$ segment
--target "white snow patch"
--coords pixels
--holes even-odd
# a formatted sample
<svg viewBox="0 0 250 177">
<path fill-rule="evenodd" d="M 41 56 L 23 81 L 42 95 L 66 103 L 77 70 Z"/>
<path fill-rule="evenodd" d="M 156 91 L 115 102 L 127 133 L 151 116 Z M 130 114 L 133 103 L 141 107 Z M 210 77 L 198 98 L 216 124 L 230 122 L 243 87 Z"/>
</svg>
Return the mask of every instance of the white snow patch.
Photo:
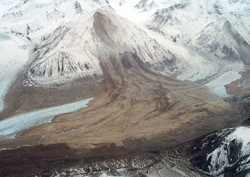
<svg viewBox="0 0 250 177">
<path fill-rule="evenodd" d="M 11 150 L 13 148 L 4 148 L 0 149 L 0 151 L 7 150 Z"/>
</svg>

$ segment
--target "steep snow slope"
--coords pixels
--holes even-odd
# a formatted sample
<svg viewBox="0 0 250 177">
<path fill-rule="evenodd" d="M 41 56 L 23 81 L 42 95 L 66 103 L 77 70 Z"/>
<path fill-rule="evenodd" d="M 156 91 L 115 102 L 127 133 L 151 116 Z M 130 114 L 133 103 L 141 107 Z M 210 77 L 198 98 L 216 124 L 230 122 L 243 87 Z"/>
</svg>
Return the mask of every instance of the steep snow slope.
<svg viewBox="0 0 250 177">
<path fill-rule="evenodd" d="M 102 74 L 98 58 L 104 49 L 109 50 L 109 48 L 118 50 L 123 50 L 116 46 L 125 46 L 122 48 L 134 49 L 139 57 L 145 62 L 152 64 L 163 61 L 169 63 L 165 67 L 165 74 L 171 75 L 170 74 L 174 73 L 174 65 L 176 62 L 180 62 L 175 55 L 165 48 L 159 45 L 159 43 L 152 39 L 142 30 L 134 24 L 129 21 L 114 14 L 99 10 L 91 12 L 82 19 L 78 19 L 63 26 L 58 28 L 51 34 L 44 37 L 42 42 L 37 48 L 40 54 L 38 58 L 31 66 L 28 73 L 28 77 L 24 83 L 29 85 L 36 84 L 51 84 L 54 82 L 62 82 L 62 80 L 71 80 L 76 77 L 90 76 L 96 74 Z M 79 29 L 83 29 L 80 32 Z"/>
<path fill-rule="evenodd" d="M 250 141 L 249 137 L 250 129 L 249 124 L 249 120 L 250 119 L 246 120 L 248 125 L 242 125 L 238 127 L 230 128 L 226 128 L 216 132 L 207 135 L 179 147 L 177 148 L 179 149 L 182 147 L 189 147 L 183 150 L 190 154 L 191 158 L 190 162 L 196 167 L 197 167 L 206 173 L 213 176 L 218 176 L 222 177 L 227 176 L 244 176 L 249 175 L 250 165 L 250 153 L 249 149 Z"/>
<path fill-rule="evenodd" d="M 115 10 L 116 13 L 122 16 L 127 18 L 133 22 L 138 24 L 149 20 L 154 13 L 159 9 L 173 5 L 176 3 L 180 2 L 178 1 L 174 1 L 154 0 L 122 0 L 118 1 L 114 0 L 109 0 L 110 4 Z"/>
<path fill-rule="evenodd" d="M 244 70 L 244 63 L 241 61 L 227 61 L 221 60 L 211 59 L 209 55 L 201 55 L 194 50 L 189 49 L 184 46 L 178 42 L 176 43 L 168 39 L 162 37 L 162 35 L 153 31 L 144 29 L 150 37 L 158 41 L 163 46 L 169 49 L 174 53 L 179 56 L 181 62 L 175 64 L 176 70 L 175 75 L 178 79 L 183 80 L 199 81 L 200 83 L 204 84 L 210 88 L 211 92 L 218 95 L 222 97 L 227 97 L 229 96 L 226 91 L 225 85 L 229 84 L 235 80 L 241 78 L 240 72 Z M 164 69 L 160 70 L 163 64 L 159 64 L 160 65 L 156 70 L 161 73 L 165 75 Z"/>
<path fill-rule="evenodd" d="M 15 76 L 20 70 L 24 64 L 28 61 L 29 57 L 29 44 L 27 40 L 26 41 L 18 37 L 11 35 L 3 33 L 0 33 L 0 69 L 0 111 L 2 110 L 4 106 L 3 99 L 7 91 Z"/>
<path fill-rule="evenodd" d="M 30 0 L 21 2 L 7 12 L 2 17 L 2 30 L 9 31 L 27 38 L 37 45 L 36 49 L 45 44 L 46 38 L 55 39 L 51 36 L 56 35 L 61 30 L 69 30 L 77 21 L 82 15 L 85 19 L 89 18 L 88 13 L 97 7 L 111 10 L 137 23 L 139 22 L 145 24 L 149 29 L 160 33 L 170 40 L 179 41 L 183 41 L 195 51 L 191 51 L 180 43 L 177 45 L 171 45 L 169 41 L 158 37 L 157 41 L 161 43 L 167 43 L 178 59 L 173 62 L 163 62 L 164 59 L 157 57 L 159 62 L 152 67 L 159 72 L 168 75 L 172 75 L 183 80 L 190 80 L 194 81 L 201 80 L 209 86 L 213 92 L 225 97 L 227 96 L 224 86 L 234 80 L 240 77 L 238 73 L 244 69 L 242 61 L 247 65 L 248 59 L 248 49 L 249 29 L 248 24 L 241 22 L 244 20 L 249 21 L 247 17 L 249 13 L 247 2 L 241 1 L 211 1 L 207 2 L 201 1 L 197 4 L 194 0 L 188 1 L 164 1 L 160 0 L 154 1 L 146 0 L 128 1 L 80 1 L 75 1 L 71 0 L 65 1 L 47 1 L 39 2 Z M 71 47 L 71 49 L 62 50 L 42 56 L 48 58 L 40 63 L 34 64 L 29 74 L 29 78 L 34 78 L 24 82 L 29 85 L 34 82 L 39 82 L 48 83 L 51 81 L 45 81 L 43 75 L 47 78 L 51 76 L 52 82 L 56 82 L 57 79 L 66 77 L 66 75 L 72 75 L 65 80 L 83 75 L 91 75 L 98 72 L 98 63 L 86 59 L 86 62 L 79 61 L 79 56 L 89 56 L 94 58 L 88 50 L 84 51 Z M 236 74 L 234 78 L 229 80 L 222 76 L 229 77 L 231 73 L 226 74 L 227 69 Z M 222 84 L 212 80 L 218 77 L 228 80 Z M 137 43 L 142 40 L 137 38 L 132 47 L 138 48 Z M 216 57 L 222 58 L 229 62 L 223 62 L 216 60 Z M 234 70 L 227 65 L 237 65 Z M 143 58 L 147 58 L 148 55 L 144 52 Z M 86 47 L 92 50 L 94 45 Z M 131 43 L 133 41 L 127 41 L 126 44 Z M 241 10 L 246 13 L 243 16 Z M 237 59 L 237 63 L 231 62 Z M 152 59 L 145 59 L 146 62 Z M 52 35 L 50 31 L 55 31 Z M 211 56 L 206 54 L 211 52 Z M 60 61 L 56 60 L 61 57 Z M 155 40 L 154 36 L 150 35 Z M 238 19 L 242 20 L 237 22 Z"/>
<path fill-rule="evenodd" d="M 241 60 L 246 64 L 248 64 L 249 58 L 250 29 L 250 11 L 249 2 L 243 1 L 230 1 L 226 0 L 220 1 L 198 1 L 191 0 L 189 1 L 182 1 L 166 8 L 158 9 L 156 13 L 152 16 L 153 18 L 146 24 L 149 29 L 162 33 L 166 37 L 172 39 L 175 41 L 180 41 L 184 42 L 189 46 L 203 53 L 210 53 L 216 58 L 222 58 L 226 60 Z"/>
<path fill-rule="evenodd" d="M 2 17 L 2 15 L 12 7 L 16 5 L 18 2 L 17 0 L 10 0 L 6 1 L 0 1 L 0 8 L 1 6 L 0 11 L 0 17 Z"/>
<path fill-rule="evenodd" d="M 20 1 L 15 7 L 13 4 L 12 8 L 7 11 L 2 15 L 0 24 L 2 29 L 6 31 L 10 31 L 19 35 L 23 36 L 27 36 L 32 39 L 41 38 L 43 34 L 49 33 L 57 28 L 61 23 L 65 23 L 72 20 L 73 18 L 77 18 L 80 14 L 85 14 L 90 11 L 96 8 L 102 8 L 112 10 L 112 8 L 107 1 L 102 0 L 98 1 L 94 1 L 90 0 L 84 1 L 80 0 L 79 2 L 74 0 L 56 0 L 58 1 L 51 0 L 41 1 L 31 0 L 26 1 Z"/>
<path fill-rule="evenodd" d="M 230 134 L 226 137 L 225 138 L 222 143 L 221 146 L 216 149 L 210 154 L 206 157 L 209 163 L 209 170 L 211 175 L 216 175 L 223 174 L 226 170 L 228 168 L 235 168 L 234 174 L 238 174 L 241 172 L 245 170 L 249 170 L 250 166 L 249 162 L 250 160 L 250 153 L 249 149 L 250 143 L 250 139 L 248 135 L 250 134 L 250 128 L 248 127 L 238 127 Z"/>
<path fill-rule="evenodd" d="M 140 28 L 128 20 L 110 12 L 99 9 L 99 10 L 92 11 L 87 14 L 80 14 L 68 22 L 64 22 L 52 32 L 42 34 L 40 30 L 36 32 L 30 32 L 27 38 L 33 42 L 33 47 L 32 54 L 34 61 L 25 70 L 22 77 L 18 77 L 15 87 L 13 93 L 9 93 L 6 100 L 10 100 L 19 99 L 18 104 L 20 109 L 20 105 L 25 106 L 21 109 L 29 110 L 49 104 L 50 105 L 57 100 L 66 100 L 74 100 L 79 97 L 87 98 L 88 92 L 98 92 L 105 91 L 103 83 L 104 83 L 103 77 L 105 77 L 100 66 L 100 57 L 104 57 L 108 55 L 108 51 L 123 52 L 125 50 L 136 53 L 141 60 L 149 65 L 154 70 L 158 72 L 162 72 L 166 75 L 175 75 L 178 70 L 177 66 L 179 66 L 182 61 L 179 55 L 174 53 L 162 46 L 155 40 L 151 38 Z M 69 94 L 68 90 L 76 83 L 77 90 L 74 95 L 73 92 L 70 97 L 60 91 L 63 89 Z M 18 89 L 18 95 L 13 98 L 15 88 Z M 38 33 L 43 35 L 39 38 L 33 37 Z M 89 86 L 94 87 L 94 85 L 99 88 L 88 90 Z M 44 101 L 35 103 L 35 99 Z M 86 88 L 81 91 L 81 84 Z M 53 89 L 58 89 L 55 95 Z M 17 109 L 9 107 L 8 109 Z M 7 116 L 8 110 L 5 110 Z M 76 93 L 81 92 L 80 95 Z M 80 81 L 82 79 L 85 81 Z"/>
<path fill-rule="evenodd" d="M 90 17 L 86 14 L 97 7 L 111 10 L 115 10 L 111 6 L 108 1 L 75 1 L 71 0 L 65 1 L 45 1 L 39 2 L 32 0 L 28 1 L 21 1 L 15 6 L 3 14 L 1 21 L 1 31 L 10 31 L 15 34 L 26 38 L 32 41 L 36 45 L 35 50 L 43 45 L 48 45 L 48 40 L 55 40 L 54 36 L 58 35 L 58 33 L 64 33 L 72 27 L 76 23 L 77 19 L 84 15 L 85 20 Z M 68 74 L 71 75 L 76 70 L 82 75 L 92 75 L 89 73 L 98 73 L 98 61 L 92 61 L 97 56 L 93 56 L 93 52 L 90 52 L 90 50 L 94 51 L 95 46 L 92 42 L 91 46 L 81 46 L 86 47 L 85 51 L 75 48 L 71 45 L 71 49 L 61 49 L 49 55 L 43 56 L 48 58 L 39 61 L 39 63 L 34 64 L 30 72 L 29 76 L 37 79 L 34 80 L 41 80 L 40 76 L 53 76 L 51 81 L 50 80 L 46 81 L 49 82 L 58 80 L 54 76 L 59 74 L 63 77 Z M 154 41 L 150 43 L 154 43 L 151 48 L 145 49 L 148 40 L 144 40 L 144 49 L 137 46 L 138 41 L 141 44 L 140 33 L 136 28 L 131 29 L 129 36 L 124 35 L 119 37 L 122 38 L 128 37 L 132 40 L 124 42 L 127 44 L 131 42 L 130 46 L 136 48 L 137 50 L 150 50 L 154 51 L 158 44 L 156 46 Z M 166 52 L 161 49 L 155 53 L 148 54 L 144 51 L 138 52 L 141 58 L 144 58 L 145 61 L 151 61 L 152 56 L 157 61 L 165 59 L 163 58 Z M 166 71 L 167 74 L 173 73 L 172 64 Z M 136 35 L 138 39 L 132 39 L 132 35 Z M 135 26 L 132 24 L 121 27 L 126 28 L 129 26 Z M 79 56 L 84 57 L 79 62 Z M 132 34 L 133 30 L 137 31 L 136 34 Z M 75 34 L 78 34 L 78 29 L 76 29 Z M 59 36 L 63 37 L 64 34 L 60 34 Z M 51 31 L 56 31 L 51 35 Z M 87 34 L 81 37 L 87 37 Z M 58 57 L 61 61 L 57 61 Z M 86 38 L 85 41 L 90 40 Z M 88 27 L 89 24 L 84 26 Z M 145 36 L 144 32 L 141 33 Z M 79 27 L 85 27 L 77 25 Z M 72 53 L 69 56 L 68 53 Z M 56 66 L 56 62 L 59 66 Z M 88 59 L 92 58 L 91 61 Z M 171 57 L 168 58 L 175 58 Z"/>
<path fill-rule="evenodd" d="M 65 24 L 75 19 L 84 17 L 84 14 L 98 7 L 106 9 L 113 10 L 107 1 L 91 1 L 93 0 L 85 1 L 63 0 L 55 1 L 51 0 L 41 1 L 30 0 L 20 1 L 0 1 L 5 6 L 1 6 L 0 28 L 0 32 L 9 35 L 16 36 L 21 39 L 28 42 L 31 47 L 26 49 L 31 50 L 31 55 L 21 56 L 21 52 L 19 52 L 20 61 L 15 58 L 19 64 L 17 66 L 21 68 L 21 61 L 27 61 L 30 63 L 37 58 L 36 46 L 40 45 L 43 40 L 51 34 L 54 30 L 58 29 Z M 0 87 L 1 97 L 4 97 L 10 84 L 14 80 L 12 79 L 4 86 Z M 15 67 L 9 68 L 11 72 L 16 74 L 20 71 Z M 16 95 L 17 91 L 9 94 L 10 96 L 5 100 L 12 100 L 11 95 Z M 1 61 L 3 60 L 5 61 L 1 62 L 6 64 L 6 56 L 0 56 Z M 88 68 L 88 64 L 82 63 L 84 64 L 78 67 L 84 68 Z M 93 82 L 99 82 L 100 78 L 95 77 Z M 13 51 L 9 56 L 14 56 Z M 36 89 L 31 89 L 30 93 Z M 76 90 L 75 93 L 79 92 L 79 89 Z M 54 97 L 57 99 L 60 97 L 56 96 Z M 19 85 L 17 81 L 15 85 Z M 104 89 L 100 86 L 99 84 L 100 89 Z M 57 54 L 61 56 L 60 52 Z M 67 68 L 64 68 L 66 71 L 67 73 Z M 58 95 L 62 94 L 60 91 Z M 1 110 L 3 106 L 1 103 Z M 14 46 L 17 44 L 13 44 L 13 48 Z M 3 47 L 7 49 L 7 46 Z M 63 53 L 62 56 L 66 56 Z M 1 77 L 5 77 L 2 74 Z M 79 86 L 79 83 L 75 84 Z M 42 95 L 37 93 L 36 95 Z M 50 82 L 49 80 L 46 82 Z M 87 89 L 88 85 L 85 89 Z M 46 95 L 50 93 L 44 94 Z M 66 103 L 65 101 L 62 103 Z"/>
<path fill-rule="evenodd" d="M 232 20 L 235 25 L 236 26 L 237 22 L 239 26 L 237 28 L 243 33 L 247 35 L 248 32 L 244 31 L 246 28 L 241 27 L 245 25 L 249 26 L 249 10 L 248 2 L 240 1 L 234 1 L 226 0 L 218 1 L 214 0 L 208 1 L 184 0 L 178 2 L 174 1 L 167 1 L 173 4 L 169 3 L 166 7 L 163 6 L 156 11 L 152 17 L 152 18 L 147 24 L 148 28 L 155 30 L 162 33 L 169 38 L 181 39 L 181 41 L 187 41 L 199 33 L 205 28 L 214 23 L 223 23 L 227 19 L 230 21 Z M 216 30 L 220 30 L 219 28 Z M 216 40 L 215 38 L 212 40 Z"/>
<path fill-rule="evenodd" d="M 176 77 L 181 80 L 188 80 L 195 81 L 208 78 L 208 77 L 217 73 L 220 68 L 216 63 L 214 63 L 199 55 L 193 51 L 187 49 L 181 44 L 172 42 L 172 41 L 162 37 L 162 35 L 153 31 L 144 28 L 149 36 L 154 39 L 158 41 L 163 46 L 167 48 L 177 55 L 180 56 L 180 60 L 181 62 L 175 64 L 177 72 L 176 73 Z M 161 72 L 162 74 L 166 74 L 167 73 Z"/>
<path fill-rule="evenodd" d="M 190 52 L 193 53 L 205 59 L 206 63 L 212 62 L 217 69 L 216 70 L 205 70 L 201 68 L 196 69 L 196 80 L 202 79 L 201 83 L 205 84 L 210 88 L 212 92 L 223 97 L 229 96 L 226 91 L 224 86 L 241 77 L 240 72 L 244 70 L 244 64 L 248 65 L 249 59 L 249 43 L 250 35 L 249 2 L 245 1 L 229 1 L 225 0 L 221 1 L 189 1 L 181 1 L 164 8 L 157 10 L 154 14 L 152 19 L 146 23 L 147 28 L 163 35 L 174 42 L 183 42 Z M 195 57 L 188 56 L 180 52 L 186 63 L 195 63 Z M 178 75 L 177 78 L 184 79 L 190 79 L 189 74 Z M 189 71 L 192 73 L 192 66 Z M 199 64 L 199 66 L 204 66 L 204 64 Z M 199 59 L 200 63 L 203 60 Z"/>
<path fill-rule="evenodd" d="M 242 22 L 238 22 L 236 18 L 235 21 L 237 22 L 233 24 L 229 22 L 234 20 L 234 18 L 230 18 L 230 21 L 225 19 L 224 21 L 209 24 L 208 26 L 188 42 L 188 44 L 197 50 L 204 53 L 208 53 L 213 54 L 216 58 L 223 59 L 229 61 L 242 61 L 243 63 L 248 65 L 250 61 L 249 56 L 250 45 L 248 40 L 250 36 L 248 35 L 250 34 L 249 27 L 247 29 Z M 241 31 L 247 31 L 248 34 L 244 37 L 243 37 L 240 32 L 236 30 L 236 26 L 241 26 Z M 242 25 L 238 24 L 242 23 Z"/>
<path fill-rule="evenodd" d="M 186 80 L 199 81 L 209 87 L 213 93 L 217 94 L 223 97 L 228 97 L 225 86 L 238 79 L 242 76 L 239 73 L 244 70 L 244 64 L 248 64 L 249 38 L 249 6 L 247 1 L 198 1 L 191 0 L 173 1 L 163 1 L 159 0 L 153 1 L 148 0 L 134 1 L 124 1 L 118 4 L 111 0 L 110 3 L 117 9 L 117 13 L 137 23 L 139 22 L 150 30 L 147 32 L 150 36 L 169 48 L 175 53 L 181 55 L 182 61 L 176 68 L 175 76 L 182 80 Z M 154 31 L 167 39 L 163 38 L 149 32 Z M 160 72 L 164 73 L 164 69 Z"/>
</svg>

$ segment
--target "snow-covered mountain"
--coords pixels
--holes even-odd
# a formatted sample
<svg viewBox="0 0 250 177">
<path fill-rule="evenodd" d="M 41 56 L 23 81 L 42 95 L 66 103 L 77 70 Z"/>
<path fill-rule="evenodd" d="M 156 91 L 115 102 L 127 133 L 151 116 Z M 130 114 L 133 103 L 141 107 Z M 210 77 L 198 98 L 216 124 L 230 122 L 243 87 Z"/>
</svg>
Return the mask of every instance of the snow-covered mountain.
<svg viewBox="0 0 250 177">
<path fill-rule="evenodd" d="M 3 1 L 1 11 L 0 32 L 9 35 L 14 35 L 26 42 L 27 50 L 31 51 L 22 85 L 26 87 L 37 86 L 46 86 L 61 83 L 66 83 L 84 77 L 90 77 L 94 75 L 101 76 L 102 72 L 99 63 L 99 58 L 102 50 L 114 50 L 114 46 L 119 50 L 126 48 L 135 51 L 141 59 L 149 65 L 150 69 L 167 76 L 171 76 L 181 80 L 197 81 L 208 86 L 213 93 L 223 97 L 228 96 L 225 86 L 236 80 L 241 78 L 241 74 L 249 63 L 250 35 L 250 10 L 248 1 L 216 0 L 209 1 L 183 0 L 176 1 L 150 0 L 123 0 L 119 1 L 111 0 L 61 0 L 57 1 L 49 0 L 39 2 L 34 0 L 24 0 L 19 1 Z M 105 10 L 103 15 L 97 18 L 97 8 Z"/>
<path fill-rule="evenodd" d="M 249 1 L 232 1 L 228 0 L 218 1 L 206 1 L 184 0 L 177 1 L 145 0 L 139 1 L 125 1 L 120 5 L 110 0 L 110 4 L 116 9 L 116 13 L 127 18 L 136 23 L 140 23 L 142 28 L 146 27 L 148 31 L 145 29 L 150 36 L 169 49 L 174 53 L 180 55 L 182 59 L 182 63 L 176 63 L 176 69 L 175 76 L 179 79 L 197 81 L 208 86 L 212 92 L 223 97 L 228 97 L 227 91 L 225 86 L 236 80 L 241 78 L 241 72 L 245 72 L 245 66 L 248 65 L 249 57 L 249 27 L 250 23 L 249 18 Z"/>
<path fill-rule="evenodd" d="M 164 66 L 165 72 L 170 74 L 174 72 L 174 63 L 178 62 L 176 56 L 167 49 L 162 46 L 156 41 L 151 38 L 141 29 L 134 24 L 127 20 L 107 11 L 104 11 L 99 9 L 99 10 L 90 12 L 84 19 L 77 19 L 57 28 L 53 33 L 43 38 L 41 44 L 35 48 L 39 53 L 39 57 L 30 67 L 25 83 L 30 85 L 33 82 L 39 84 L 51 84 L 54 82 L 60 82 L 64 79 L 73 79 L 74 77 L 89 76 L 95 74 L 103 74 L 99 65 L 99 58 L 102 54 L 104 50 L 110 50 L 110 52 L 115 50 L 122 51 L 128 48 L 128 50 L 134 49 L 139 57 L 143 59 L 143 61 L 152 64 L 159 62 L 164 62 L 169 64 Z"/>
<path fill-rule="evenodd" d="M 90 0 L 86 1 L 64 0 L 55 1 L 51 0 L 41 1 L 40 2 L 33 0 L 29 0 L 27 1 L 19 1 L 19 3 L 8 10 L 2 15 L 1 20 L 1 27 L 7 31 L 10 31 L 17 34 L 25 37 L 26 36 L 32 39 L 37 38 L 41 38 L 43 34 L 49 33 L 54 30 L 62 24 L 72 20 L 81 14 L 86 14 L 90 11 L 96 8 L 100 8 L 112 10 L 112 7 L 105 1 L 94 1 Z"/>
<path fill-rule="evenodd" d="M 50 88 L 61 88 L 66 85 L 68 86 L 76 80 L 85 78 L 101 81 L 104 75 L 100 64 L 102 56 L 107 54 L 128 51 L 136 52 L 139 58 L 153 71 L 182 80 L 196 81 L 209 87 L 210 91 L 222 97 L 229 97 L 225 86 L 236 80 L 241 78 L 241 74 L 249 63 L 250 36 L 249 7 L 249 1 L 233 1 L 229 0 L 217 1 L 208 1 L 182 0 L 178 1 L 148 0 L 124 0 L 120 1 L 110 0 L 62 0 L 58 1 L 48 0 L 39 2 L 34 0 L 6 1 L 2 2 L 4 8 L 1 9 L 0 33 L 18 38 L 25 42 L 25 50 L 30 51 L 29 60 L 14 73 L 22 72 L 21 84 L 24 89 L 36 90 Z M 88 85 L 91 81 L 85 81 L 84 86 Z M 2 49 L 3 54 L 6 49 Z M 5 90 L 2 95 L 6 94 Z"/>
<path fill-rule="evenodd" d="M 224 173 L 228 169 L 232 169 L 233 175 L 236 175 L 246 170 L 249 170 L 250 166 L 249 162 L 250 158 L 250 150 L 249 152 L 250 141 L 249 136 L 248 136 L 250 132 L 250 128 L 246 126 L 242 127 L 239 127 L 234 130 L 228 135 L 223 139 L 221 146 L 216 149 L 210 154 L 207 156 L 207 160 L 209 164 L 208 166 L 210 174 L 215 175 L 219 175 Z"/>
<path fill-rule="evenodd" d="M 197 80 L 213 78 L 222 74 L 217 71 L 228 70 L 226 66 L 232 64 L 234 65 L 236 60 L 239 69 L 233 70 L 236 72 L 243 71 L 242 65 L 248 63 L 249 35 L 249 7 L 247 1 L 231 1 L 227 0 L 219 1 L 196 1 L 192 0 L 170 1 L 155 0 L 155 1 L 148 0 L 126 1 L 93 1 L 89 0 L 83 1 L 75 1 L 71 0 L 63 1 L 46 1 L 40 2 L 29 0 L 31 1 L 21 1 L 15 6 L 6 11 L 1 18 L 2 31 L 10 31 L 13 33 L 27 38 L 37 45 L 41 45 L 41 43 L 52 31 L 59 30 L 64 26 L 69 28 L 74 25 L 79 18 L 84 19 L 89 18 L 88 13 L 98 8 L 109 10 L 127 18 L 133 22 L 140 22 L 142 28 L 146 27 L 150 30 L 158 33 L 168 39 L 182 42 L 188 47 L 192 48 L 195 52 L 193 53 L 200 60 L 205 56 L 206 69 L 206 74 L 203 69 L 199 67 L 194 68 L 190 62 L 191 56 L 187 57 L 186 52 L 172 51 L 174 54 L 178 53 L 184 59 L 179 63 L 175 63 L 175 72 L 171 73 L 173 75 L 180 79 Z M 164 69 L 159 72 L 170 74 L 169 70 Z M 226 64 L 217 60 L 217 58 L 226 60 Z M 171 44 L 173 49 L 179 47 Z M 151 38 L 155 39 L 154 35 L 150 35 Z M 191 71 L 192 77 L 188 76 Z"/>
<path fill-rule="evenodd" d="M 243 60 L 244 63 L 248 64 L 249 60 L 249 53 L 248 55 L 249 48 L 250 30 L 249 32 L 250 23 L 249 19 L 250 15 L 249 1 L 232 1 L 228 0 L 216 1 L 194 1 L 182 1 L 166 8 L 158 9 L 154 14 L 152 19 L 147 23 L 147 27 L 152 30 L 157 31 L 161 33 L 168 38 L 172 39 L 174 41 L 182 41 L 187 45 L 204 54 L 212 54 L 210 58 L 214 57 L 216 58 L 228 60 Z"/>
<path fill-rule="evenodd" d="M 249 163 L 250 155 L 249 148 L 250 140 L 248 135 L 250 130 L 249 125 L 239 126 L 240 127 L 226 128 L 206 135 L 197 139 L 185 143 L 178 146 L 174 148 L 168 153 L 172 156 L 185 158 L 190 160 L 189 161 L 192 165 L 205 173 L 201 176 L 214 176 L 218 177 L 233 176 L 245 176 L 249 175 L 250 164 Z"/>
</svg>

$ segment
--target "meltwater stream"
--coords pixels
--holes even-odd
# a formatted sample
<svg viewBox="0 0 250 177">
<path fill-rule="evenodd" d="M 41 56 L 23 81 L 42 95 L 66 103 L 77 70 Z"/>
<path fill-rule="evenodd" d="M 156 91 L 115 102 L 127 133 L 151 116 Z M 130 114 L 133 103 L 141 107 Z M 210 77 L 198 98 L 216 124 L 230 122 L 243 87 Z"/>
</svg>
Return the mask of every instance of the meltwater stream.
<svg viewBox="0 0 250 177">
<path fill-rule="evenodd" d="M 16 134 L 17 133 L 28 128 L 42 124 L 51 122 L 51 121 L 55 116 L 63 114 L 68 113 L 74 112 L 82 108 L 87 107 L 87 104 L 94 98 L 90 98 L 84 100 L 63 105 L 44 109 L 39 110 L 19 115 L 8 118 L 1 121 L 0 122 L 0 136 L 2 136 L 10 138 L 14 138 Z"/>
</svg>

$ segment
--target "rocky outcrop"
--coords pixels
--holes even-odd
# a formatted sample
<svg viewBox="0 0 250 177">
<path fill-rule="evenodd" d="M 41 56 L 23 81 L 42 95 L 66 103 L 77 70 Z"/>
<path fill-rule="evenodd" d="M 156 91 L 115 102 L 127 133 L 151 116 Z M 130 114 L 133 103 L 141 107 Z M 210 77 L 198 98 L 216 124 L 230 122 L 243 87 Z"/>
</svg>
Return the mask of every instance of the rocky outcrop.
<svg viewBox="0 0 250 177">
<path fill-rule="evenodd" d="M 81 13 L 83 11 L 81 5 L 77 0 L 74 5 L 75 5 L 76 14 L 77 13 Z"/>
</svg>

